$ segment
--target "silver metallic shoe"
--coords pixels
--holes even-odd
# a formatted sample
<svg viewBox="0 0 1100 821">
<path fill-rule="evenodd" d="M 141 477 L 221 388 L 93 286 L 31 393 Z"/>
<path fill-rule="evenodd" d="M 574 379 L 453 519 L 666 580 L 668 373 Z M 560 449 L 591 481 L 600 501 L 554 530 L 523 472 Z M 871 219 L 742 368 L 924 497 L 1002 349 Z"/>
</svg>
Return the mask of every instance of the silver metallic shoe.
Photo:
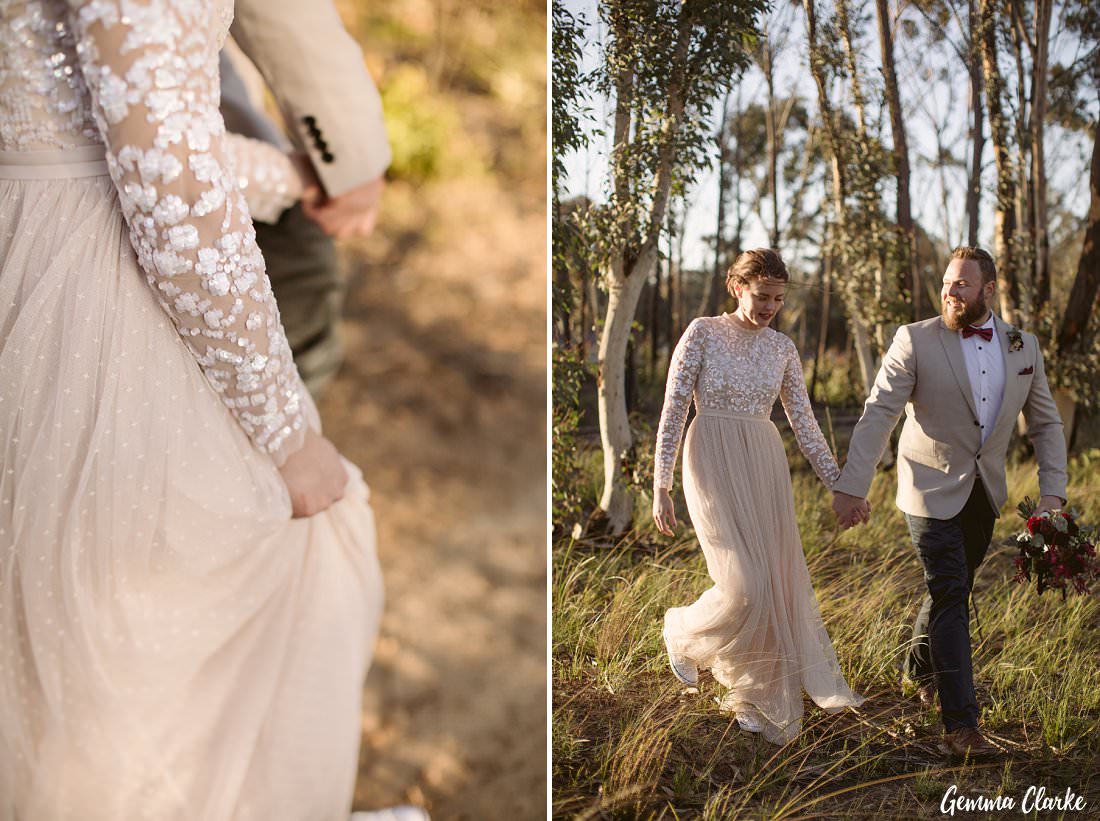
<svg viewBox="0 0 1100 821">
<path fill-rule="evenodd" d="M 746 702 L 733 700 L 728 693 L 724 698 L 715 698 L 721 712 L 734 715 L 739 727 L 747 732 L 756 733 L 763 732 L 767 724 L 767 720 L 757 708 Z"/>
<path fill-rule="evenodd" d="M 760 713 L 753 708 L 750 707 L 736 713 L 736 720 L 740 728 L 748 732 L 755 733 L 761 733 L 765 728 L 765 721 Z"/>
<path fill-rule="evenodd" d="M 666 650 L 670 666 L 675 676 L 684 684 L 690 687 L 696 687 L 698 684 L 698 670 L 696 664 L 687 657 L 673 653 L 666 639 L 665 642 Z"/>
</svg>

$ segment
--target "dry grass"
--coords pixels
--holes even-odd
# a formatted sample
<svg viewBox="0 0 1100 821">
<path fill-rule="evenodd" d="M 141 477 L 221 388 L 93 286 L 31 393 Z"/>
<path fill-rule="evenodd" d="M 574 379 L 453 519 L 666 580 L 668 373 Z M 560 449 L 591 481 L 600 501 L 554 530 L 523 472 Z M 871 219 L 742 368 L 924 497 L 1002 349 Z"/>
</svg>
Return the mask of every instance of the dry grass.
<svg viewBox="0 0 1100 821">
<path fill-rule="evenodd" d="M 684 691 L 668 670 L 660 635 L 661 616 L 666 607 L 688 603 L 710 584 L 690 528 L 670 540 L 647 529 L 614 546 L 567 540 L 555 546 L 553 580 L 553 769 L 555 818 L 721 819 L 906 818 L 941 817 L 940 802 L 950 784 L 968 796 L 1013 796 L 1018 806 L 1029 785 L 1045 786 L 1049 795 L 1071 789 L 1089 803 L 1085 816 L 1100 810 L 1100 668 L 1100 603 L 1096 595 L 1063 600 L 1013 584 L 1012 549 L 998 544 L 1021 524 L 1013 514 L 999 519 L 993 545 L 975 581 L 981 636 L 972 628 L 982 727 L 1007 751 L 1002 762 L 952 765 L 937 750 L 939 716 L 900 692 L 898 668 L 923 587 L 920 566 L 893 498 L 894 473 L 880 473 L 870 494 L 875 513 L 869 525 L 842 534 L 836 530 L 825 491 L 807 469 L 793 476 L 800 532 L 823 615 L 848 681 L 868 699 L 862 709 L 829 716 L 808 702 L 804 731 L 782 749 L 741 731 L 714 703 L 722 688 L 704 673 L 698 692 Z M 1091 453 L 1074 459 L 1070 495 L 1088 522 L 1100 522 L 1100 490 Z M 1033 462 L 1010 470 L 1010 499 L 1035 494 Z"/>
</svg>

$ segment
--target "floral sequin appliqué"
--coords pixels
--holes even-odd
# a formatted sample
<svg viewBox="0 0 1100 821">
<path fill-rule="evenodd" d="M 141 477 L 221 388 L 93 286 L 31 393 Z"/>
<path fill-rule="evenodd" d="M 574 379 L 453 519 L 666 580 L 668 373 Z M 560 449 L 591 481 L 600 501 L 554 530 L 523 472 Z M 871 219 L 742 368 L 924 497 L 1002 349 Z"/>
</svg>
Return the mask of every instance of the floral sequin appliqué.
<svg viewBox="0 0 1100 821">
<path fill-rule="evenodd" d="M 778 397 L 781 401 L 800 448 L 821 480 L 830 488 L 841 473 L 814 415 L 805 385 L 800 358 L 792 339 L 769 328 L 756 331 L 740 329 L 728 315 L 716 317 L 700 317 L 691 322 L 675 348 L 670 365 L 663 408 L 657 435 L 654 476 L 654 488 L 671 488 L 677 455 L 689 408 L 693 397 L 697 409 L 711 409 L 767 418 Z"/>
<path fill-rule="evenodd" d="M 280 461 L 300 444 L 304 429 L 301 388 L 256 241 L 242 182 L 262 198 L 264 185 L 285 196 L 293 167 L 273 146 L 226 134 L 219 109 L 218 51 L 225 39 L 234 9 L 231 0 L 40 0 L 33 2 L 0 1 L 0 151 L 55 150 L 102 144 L 136 256 L 150 285 L 208 379 L 255 445 Z"/>
</svg>

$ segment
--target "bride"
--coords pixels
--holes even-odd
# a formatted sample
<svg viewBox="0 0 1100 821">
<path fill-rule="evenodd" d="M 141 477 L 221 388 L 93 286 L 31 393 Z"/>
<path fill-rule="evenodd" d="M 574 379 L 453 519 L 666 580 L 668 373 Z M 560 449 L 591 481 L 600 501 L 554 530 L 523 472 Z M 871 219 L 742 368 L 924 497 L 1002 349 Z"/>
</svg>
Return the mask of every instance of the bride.
<svg viewBox="0 0 1100 821">
<path fill-rule="evenodd" d="M 812 413 L 804 382 L 801 361 L 792 340 L 768 326 L 782 307 L 789 275 L 780 255 L 772 249 L 754 249 L 741 254 L 730 268 L 726 284 L 739 303 L 736 312 L 694 319 L 673 352 L 656 443 L 653 516 L 659 531 L 671 536 L 676 520 L 670 492 L 679 443 L 693 394 L 697 413 L 684 444 L 684 494 L 713 584 L 691 606 L 671 608 L 665 615 L 664 638 L 674 674 L 687 685 L 696 685 L 699 668 L 709 668 L 717 681 L 728 688 L 721 708 L 735 714 L 740 726 L 780 745 L 796 737 L 801 725 L 803 688 L 819 706 L 832 713 L 864 701 L 846 685 L 821 617 L 806 566 L 796 522 L 788 464 L 780 435 L 769 417 L 776 397 L 780 397 L 800 449 L 828 488 L 841 473 Z M 869 510 L 865 503 L 846 525 L 866 520 Z"/>
<path fill-rule="evenodd" d="M 267 199 L 301 188 L 290 160 L 271 146 L 226 134 L 219 114 L 218 53 L 233 14 L 231 0 L 0 0 L 0 493 L 0 821 L 347 819 L 357 770 L 362 683 L 379 623 L 382 593 L 367 486 L 322 434 L 317 413 L 292 362 L 241 188 Z"/>
</svg>

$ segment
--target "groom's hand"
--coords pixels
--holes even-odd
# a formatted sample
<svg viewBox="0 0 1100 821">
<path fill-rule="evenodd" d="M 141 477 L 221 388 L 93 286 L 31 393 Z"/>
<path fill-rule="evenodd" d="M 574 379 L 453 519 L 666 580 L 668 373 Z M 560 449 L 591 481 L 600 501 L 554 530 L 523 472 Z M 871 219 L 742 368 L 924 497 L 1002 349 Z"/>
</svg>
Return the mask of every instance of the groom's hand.
<svg viewBox="0 0 1100 821">
<path fill-rule="evenodd" d="M 327 235 L 340 239 L 355 237 L 366 237 L 372 233 L 378 218 L 385 181 L 384 175 L 374 179 L 338 196 L 329 198 L 324 196 L 319 187 L 307 188 L 302 197 L 302 207 L 305 214 L 316 223 Z"/>
<path fill-rule="evenodd" d="M 833 491 L 834 496 L 833 503 L 833 509 L 842 527 L 846 529 L 869 520 L 870 506 L 866 499 L 854 496 L 838 491 Z"/>
<path fill-rule="evenodd" d="M 1056 496 L 1046 495 L 1041 497 L 1032 516 L 1037 516 L 1045 512 L 1056 510 L 1065 507 L 1066 501 Z"/>
</svg>

